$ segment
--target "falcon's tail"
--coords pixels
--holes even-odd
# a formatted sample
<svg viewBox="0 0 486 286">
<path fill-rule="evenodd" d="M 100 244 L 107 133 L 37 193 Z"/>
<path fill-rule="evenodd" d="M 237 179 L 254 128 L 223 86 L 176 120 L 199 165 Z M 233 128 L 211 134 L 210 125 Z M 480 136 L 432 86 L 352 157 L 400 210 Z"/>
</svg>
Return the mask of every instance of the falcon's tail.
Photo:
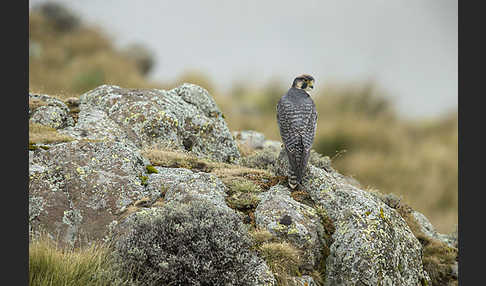
<svg viewBox="0 0 486 286">
<path fill-rule="evenodd" d="M 292 171 L 294 170 L 289 170 L 288 183 L 291 189 L 295 189 L 297 186 L 299 184 L 297 175 Z"/>
<path fill-rule="evenodd" d="M 304 174 L 306 170 L 307 164 L 309 157 L 309 152 L 304 152 L 300 153 L 297 153 L 292 156 L 289 157 L 290 161 L 289 175 L 288 177 L 289 185 L 291 189 L 295 189 L 297 186 L 301 184 L 303 177 Z"/>
</svg>

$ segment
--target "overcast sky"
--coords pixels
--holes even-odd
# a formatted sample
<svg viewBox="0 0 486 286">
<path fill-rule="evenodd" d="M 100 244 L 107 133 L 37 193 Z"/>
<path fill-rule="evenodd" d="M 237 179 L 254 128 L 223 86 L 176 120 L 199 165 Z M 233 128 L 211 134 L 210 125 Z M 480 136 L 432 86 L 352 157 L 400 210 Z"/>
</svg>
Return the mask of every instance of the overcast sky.
<svg viewBox="0 0 486 286">
<path fill-rule="evenodd" d="M 127 0 L 58 0 L 72 9 L 86 22 L 102 27 L 120 47 L 135 42 L 142 43 L 155 52 L 157 64 L 151 75 L 152 79 L 161 81 L 174 80 L 186 70 L 199 70 L 208 74 L 216 87 L 225 90 L 235 81 L 252 81 L 259 85 L 274 77 L 290 83 L 297 74 L 306 73 L 314 75 L 317 85 L 335 82 L 360 81 L 371 79 L 392 96 L 399 110 L 404 116 L 430 116 L 457 109 L 458 67 L 458 12 L 457 1 L 447 0 L 309 0 L 305 1 L 261 0 L 230 1 L 226 0 L 181 0 L 177 1 L 143 0 L 139 1 Z M 30 0 L 31 6 L 46 0 Z"/>
</svg>

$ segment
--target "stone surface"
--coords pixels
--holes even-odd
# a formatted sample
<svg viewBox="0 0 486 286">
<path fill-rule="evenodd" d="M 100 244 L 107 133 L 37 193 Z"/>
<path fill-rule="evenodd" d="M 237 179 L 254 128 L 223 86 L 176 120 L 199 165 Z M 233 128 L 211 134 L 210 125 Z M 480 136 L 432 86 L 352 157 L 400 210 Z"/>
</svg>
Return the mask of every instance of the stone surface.
<svg viewBox="0 0 486 286">
<path fill-rule="evenodd" d="M 424 271 L 421 258 L 422 248 L 404 220 L 396 211 L 371 194 L 348 183 L 345 177 L 335 172 L 328 172 L 322 169 L 309 165 L 303 179 L 302 186 L 316 204 L 324 209 L 328 217 L 332 220 L 336 230 L 332 236 L 334 241 L 330 247 L 330 253 L 326 260 L 325 285 L 421 285 L 422 281 L 430 281 L 428 274 Z M 282 175 L 288 170 L 288 162 L 285 152 L 281 152 L 275 169 Z"/>
<path fill-rule="evenodd" d="M 112 85 L 103 85 L 80 96 L 80 110 L 77 125 L 71 128 L 67 128 L 63 131 L 77 139 L 85 138 L 101 140 L 113 140 L 135 145 L 139 148 L 149 147 L 155 145 L 190 151 L 197 156 L 224 162 L 236 162 L 240 156 L 235 142 L 215 102 L 205 89 L 193 84 L 184 84 L 169 91 L 156 89 L 126 89 Z"/>
<path fill-rule="evenodd" d="M 81 142 L 75 141 L 55 145 L 46 150 L 40 149 L 33 151 L 29 159 L 29 225 L 33 231 L 43 228 L 55 237 L 59 237 L 62 243 L 74 244 L 80 238 L 98 239 L 103 237 L 107 230 L 107 226 L 116 218 L 116 214 L 123 208 L 144 197 L 151 197 L 155 199 L 160 196 L 160 192 L 147 190 L 141 183 L 140 176 L 145 174 L 145 166 L 149 161 L 140 156 L 138 150 L 129 148 L 121 143 L 111 142 Z"/>
<path fill-rule="evenodd" d="M 232 132 L 233 135 L 237 142 L 241 144 L 244 144 L 253 149 L 262 149 L 264 144 L 265 140 L 264 134 L 251 130 L 244 130 L 242 131 L 236 131 Z"/>
<path fill-rule="evenodd" d="M 226 204 L 225 199 L 226 195 L 225 190 L 225 185 L 215 176 L 211 174 L 201 172 L 195 173 L 190 170 L 182 168 L 171 168 L 155 167 L 160 172 L 151 174 L 150 173 L 148 182 L 149 188 L 155 192 L 164 192 L 164 201 L 178 201 L 183 202 L 191 200 L 199 200 L 204 199 L 220 207 L 229 209 Z"/>
<path fill-rule="evenodd" d="M 440 241 L 445 243 L 451 247 L 457 248 L 458 246 L 458 241 L 457 232 L 450 234 L 446 234 L 438 233 L 430 222 L 423 214 L 419 212 L 414 210 L 412 214 L 419 224 L 423 233 L 428 236 L 432 238 L 438 239 Z"/>
<path fill-rule="evenodd" d="M 320 219 L 315 210 L 311 207 L 298 202 L 291 198 L 289 189 L 281 185 L 276 185 L 260 195 L 261 200 L 255 211 L 256 226 L 265 229 L 283 241 L 287 241 L 303 251 L 304 255 L 304 260 L 307 261 L 311 268 L 317 267 L 322 257 L 322 249 L 325 243 L 323 236 L 324 231 Z"/>
<path fill-rule="evenodd" d="M 34 104 L 29 104 L 29 121 L 47 126 L 58 129 L 74 125 L 74 121 L 69 115 L 69 109 L 66 104 L 60 100 L 54 98 L 47 95 L 29 93 L 29 102 L 34 102 Z"/>
</svg>

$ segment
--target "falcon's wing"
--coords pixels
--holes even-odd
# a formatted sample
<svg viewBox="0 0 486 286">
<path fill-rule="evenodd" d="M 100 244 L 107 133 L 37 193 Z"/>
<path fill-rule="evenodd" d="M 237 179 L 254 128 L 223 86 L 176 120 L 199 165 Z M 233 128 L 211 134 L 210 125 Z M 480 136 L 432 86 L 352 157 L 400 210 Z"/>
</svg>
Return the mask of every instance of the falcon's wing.
<svg viewBox="0 0 486 286">
<path fill-rule="evenodd" d="M 315 106 L 315 104 L 311 101 L 305 105 L 304 109 L 305 109 L 304 113 L 306 118 L 305 129 L 302 139 L 303 144 L 306 151 L 309 152 L 312 146 L 314 140 L 317 124 L 317 112 Z"/>
<path fill-rule="evenodd" d="M 279 101 L 277 105 L 277 120 L 282 140 L 287 150 L 291 153 L 293 153 L 301 149 L 301 143 L 300 136 L 298 136 L 300 130 L 299 117 L 299 111 L 297 107 L 291 101 L 287 100 L 283 96 Z"/>
</svg>

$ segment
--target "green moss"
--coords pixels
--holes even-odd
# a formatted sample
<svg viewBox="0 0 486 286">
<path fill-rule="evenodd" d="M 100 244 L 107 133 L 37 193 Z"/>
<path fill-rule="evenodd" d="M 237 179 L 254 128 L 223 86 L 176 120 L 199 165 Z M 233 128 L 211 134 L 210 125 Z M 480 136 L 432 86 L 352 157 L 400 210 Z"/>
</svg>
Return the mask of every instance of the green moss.
<svg viewBox="0 0 486 286">
<path fill-rule="evenodd" d="M 29 147 L 27 148 L 31 151 L 37 150 L 39 148 L 38 145 L 37 147 L 35 143 L 31 142 L 29 142 Z"/>
<path fill-rule="evenodd" d="M 249 193 L 259 193 L 263 191 L 258 185 L 251 181 L 247 179 L 241 178 L 234 178 L 231 180 L 226 182 L 226 184 L 229 189 L 229 194 L 240 193 L 238 192 Z"/>
<path fill-rule="evenodd" d="M 139 179 L 141 180 L 141 185 L 143 186 L 147 186 L 148 184 L 148 177 L 143 175 L 139 175 Z"/>
<path fill-rule="evenodd" d="M 151 165 L 147 165 L 146 168 L 147 173 L 151 174 L 152 173 L 158 173 L 158 171 L 155 167 Z"/>
<path fill-rule="evenodd" d="M 254 210 L 258 205 L 260 201 L 260 200 L 256 194 L 250 193 L 238 192 L 228 197 L 227 197 L 226 201 L 229 207 L 233 209 L 237 209 L 242 211 L 249 210 Z"/>
</svg>

